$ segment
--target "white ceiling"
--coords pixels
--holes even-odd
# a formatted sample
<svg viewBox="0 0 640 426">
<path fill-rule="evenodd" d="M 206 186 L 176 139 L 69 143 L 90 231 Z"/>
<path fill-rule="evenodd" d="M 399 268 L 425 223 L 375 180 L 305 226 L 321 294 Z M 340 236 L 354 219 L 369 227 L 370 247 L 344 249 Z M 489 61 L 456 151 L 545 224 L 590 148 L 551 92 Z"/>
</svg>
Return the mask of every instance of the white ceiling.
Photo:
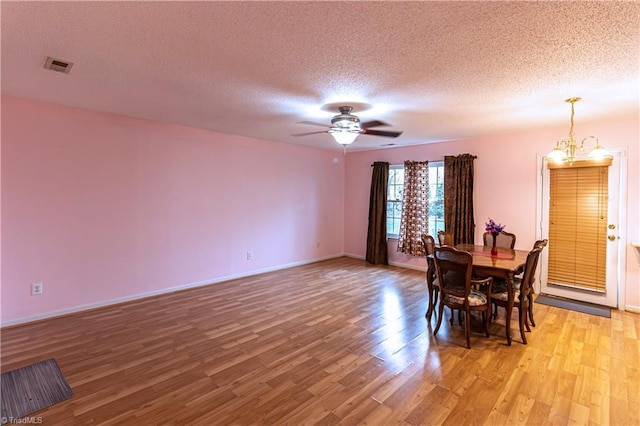
<svg viewBox="0 0 640 426">
<path fill-rule="evenodd" d="M 550 126 L 569 125 L 570 107 L 563 99 L 578 95 L 584 100 L 576 105 L 576 133 L 585 121 L 638 118 L 640 95 L 640 2 L 159 2 L 1 2 L 2 94 L 6 94 L 275 141 L 341 150 L 327 133 L 295 138 L 290 135 L 323 129 L 298 122 L 308 120 L 328 124 L 337 110 L 327 111 L 326 104 L 353 103 L 369 105 L 355 110 L 362 120 L 378 119 L 393 125 L 376 129 L 405 131 L 396 139 L 362 135 L 349 149 L 372 149 L 388 143 L 404 145 L 500 134 Z M 74 63 L 69 75 L 57 73 L 43 68 L 47 55 Z"/>
</svg>

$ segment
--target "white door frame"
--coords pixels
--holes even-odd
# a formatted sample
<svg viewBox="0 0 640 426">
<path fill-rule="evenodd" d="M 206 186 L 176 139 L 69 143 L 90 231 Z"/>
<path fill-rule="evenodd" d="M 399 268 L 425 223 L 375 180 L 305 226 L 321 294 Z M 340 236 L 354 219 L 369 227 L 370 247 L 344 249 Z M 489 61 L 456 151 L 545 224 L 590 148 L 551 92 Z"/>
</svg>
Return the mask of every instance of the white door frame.
<svg viewBox="0 0 640 426">
<path fill-rule="evenodd" d="M 617 306 L 620 310 L 626 307 L 626 228 L 627 196 L 627 153 L 625 148 L 616 148 L 608 150 L 614 155 L 614 161 L 619 161 L 619 182 L 617 182 L 619 189 L 617 229 L 616 233 L 618 237 L 617 243 L 616 276 Z M 536 196 L 537 200 L 536 213 L 536 239 L 548 239 L 548 206 L 549 176 L 547 170 L 545 155 L 537 154 L 536 168 L 537 174 Z M 543 250 L 539 265 L 538 276 L 540 284 L 537 288 L 537 292 L 546 287 L 548 268 L 548 250 Z"/>
</svg>

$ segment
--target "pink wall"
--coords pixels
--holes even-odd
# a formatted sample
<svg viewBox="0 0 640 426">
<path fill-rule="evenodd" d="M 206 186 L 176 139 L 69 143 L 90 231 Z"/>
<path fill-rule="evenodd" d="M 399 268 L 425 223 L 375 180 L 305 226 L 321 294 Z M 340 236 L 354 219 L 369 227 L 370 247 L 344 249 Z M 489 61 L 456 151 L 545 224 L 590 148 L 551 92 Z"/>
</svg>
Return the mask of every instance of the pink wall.
<svg viewBox="0 0 640 426">
<path fill-rule="evenodd" d="M 558 128 L 530 133 L 463 140 L 371 151 L 352 152 L 347 156 L 345 182 L 345 253 L 358 257 L 365 257 L 371 165 L 374 161 L 387 161 L 393 164 L 400 164 L 406 160 L 442 160 L 445 155 L 458 155 L 466 152 L 476 155 L 474 198 L 476 225 L 476 241 L 480 243 L 484 222 L 490 217 L 507 225 L 507 230 L 517 234 L 516 248 L 528 249 L 536 239 L 536 216 L 537 154 L 544 155 L 550 151 L 559 137 L 566 136 L 567 128 Z M 628 184 L 626 244 L 622 257 L 626 262 L 626 308 L 640 312 L 640 250 L 631 247 L 631 242 L 640 240 L 640 155 L 639 151 L 640 129 L 640 120 L 625 121 L 594 124 L 580 123 L 579 135 L 597 135 L 606 148 L 627 148 L 627 180 Z M 404 255 L 396 252 L 397 240 L 388 240 L 390 262 L 411 267 L 423 268 L 426 263 L 424 259 Z"/>
<path fill-rule="evenodd" d="M 270 142 L 8 97 L 2 97 L 2 320 L 3 325 L 198 283 L 204 283 L 343 254 L 343 206 L 344 158 L 341 153 Z M 44 282 L 44 295 L 30 296 L 30 285 L 36 282 Z M 246 260 L 246 251 L 253 252 L 253 260 Z"/>
<path fill-rule="evenodd" d="M 334 152 L 293 146 L 8 97 L 2 97 L 1 208 L 1 323 L 5 325 L 191 285 L 212 282 L 347 253 L 361 258 L 365 255 L 369 192 L 372 161 L 441 160 L 444 156 L 468 152 L 476 155 L 475 219 L 480 226 L 490 216 L 508 225 L 509 230 L 518 234 L 518 247 L 529 248 L 536 238 L 536 154 L 546 154 L 558 137 L 566 134 L 566 127 L 537 132 L 371 151 L 350 151 L 346 158 Z M 640 241 L 640 185 L 639 120 L 580 125 L 579 134 L 596 134 L 607 148 L 627 148 L 627 192 L 626 307 L 640 311 L 640 250 L 630 248 L 631 241 Z M 421 268 L 425 261 L 398 254 L 390 240 L 391 262 Z M 44 282 L 44 296 L 30 296 L 30 284 Z M 246 251 L 253 251 L 254 259 L 246 261 Z"/>
</svg>

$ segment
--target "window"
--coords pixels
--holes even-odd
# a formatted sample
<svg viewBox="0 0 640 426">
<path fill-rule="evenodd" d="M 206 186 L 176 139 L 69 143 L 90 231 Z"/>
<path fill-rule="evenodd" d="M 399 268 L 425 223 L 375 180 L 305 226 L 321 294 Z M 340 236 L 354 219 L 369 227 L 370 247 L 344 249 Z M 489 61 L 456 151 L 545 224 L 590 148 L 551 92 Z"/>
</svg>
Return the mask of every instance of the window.
<svg viewBox="0 0 640 426">
<path fill-rule="evenodd" d="M 428 233 L 433 236 L 437 235 L 437 231 L 444 230 L 444 162 L 429 162 L 429 194 Z M 397 238 L 399 233 L 402 210 L 402 206 L 404 182 L 404 165 L 390 165 L 389 174 L 387 201 L 387 236 L 393 238 Z"/>
<path fill-rule="evenodd" d="M 429 192 L 428 196 L 429 202 L 429 218 L 428 233 L 436 238 L 438 232 L 445 229 L 444 223 L 445 219 L 444 212 L 444 162 L 435 162 L 429 164 Z"/>
<path fill-rule="evenodd" d="M 388 191 L 387 198 L 387 236 L 397 238 L 399 233 L 402 209 L 404 178 L 404 169 L 403 165 L 391 165 L 389 169 Z"/>
</svg>

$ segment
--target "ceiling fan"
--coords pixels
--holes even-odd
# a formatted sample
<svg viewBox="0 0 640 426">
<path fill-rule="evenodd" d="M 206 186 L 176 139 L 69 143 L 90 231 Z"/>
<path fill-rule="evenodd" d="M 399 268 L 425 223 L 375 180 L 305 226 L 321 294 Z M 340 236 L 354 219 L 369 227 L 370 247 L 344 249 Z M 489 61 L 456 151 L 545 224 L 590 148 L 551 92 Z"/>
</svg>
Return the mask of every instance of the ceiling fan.
<svg viewBox="0 0 640 426">
<path fill-rule="evenodd" d="M 339 106 L 340 114 L 333 117 L 331 121 L 331 126 L 328 130 L 296 134 L 292 136 L 303 136 L 322 133 L 328 133 L 332 135 L 337 142 L 345 147 L 354 142 L 358 135 L 362 134 L 395 138 L 403 133 L 400 131 L 393 131 L 373 130 L 372 127 L 385 126 L 389 124 L 376 120 L 363 122 L 355 115 L 351 114 L 353 106 Z M 317 125 L 325 127 L 327 126 L 324 124 L 307 121 L 302 121 L 299 123 L 306 124 Z"/>
</svg>

